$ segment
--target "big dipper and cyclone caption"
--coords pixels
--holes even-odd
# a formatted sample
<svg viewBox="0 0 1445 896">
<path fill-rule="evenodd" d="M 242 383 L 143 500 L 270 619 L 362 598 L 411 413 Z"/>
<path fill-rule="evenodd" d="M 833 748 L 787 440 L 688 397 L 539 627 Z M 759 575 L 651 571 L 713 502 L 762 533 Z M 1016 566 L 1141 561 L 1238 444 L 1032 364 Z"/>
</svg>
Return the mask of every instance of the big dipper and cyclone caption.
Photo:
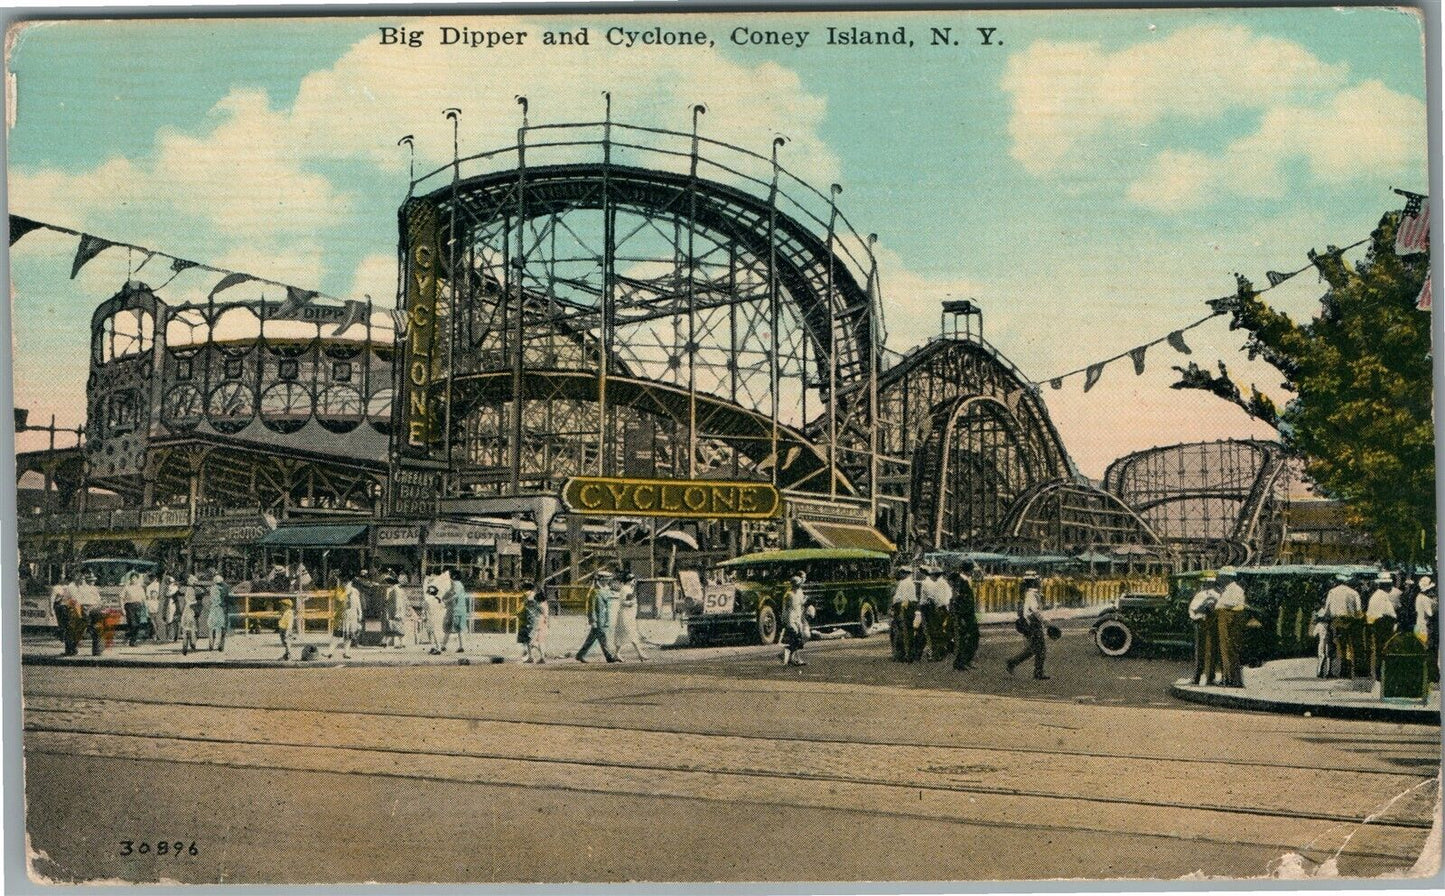
<svg viewBox="0 0 1445 896">
<path fill-rule="evenodd" d="M 544 46 L 610 46 L 624 49 L 662 47 L 715 47 L 718 39 L 705 30 L 640 26 L 580 27 L 573 29 L 550 29 L 537 31 L 446 26 L 431 28 L 410 28 L 399 26 L 380 26 L 379 44 L 409 48 L 436 45 L 478 50 Z M 820 29 L 777 30 L 740 25 L 729 29 L 721 40 L 727 44 L 744 47 L 788 47 L 796 49 L 819 46 L 844 47 L 872 46 L 885 47 L 955 47 L 963 45 L 1003 46 L 996 27 L 971 27 L 947 26 L 863 28 L 855 26 L 826 26 Z"/>
</svg>

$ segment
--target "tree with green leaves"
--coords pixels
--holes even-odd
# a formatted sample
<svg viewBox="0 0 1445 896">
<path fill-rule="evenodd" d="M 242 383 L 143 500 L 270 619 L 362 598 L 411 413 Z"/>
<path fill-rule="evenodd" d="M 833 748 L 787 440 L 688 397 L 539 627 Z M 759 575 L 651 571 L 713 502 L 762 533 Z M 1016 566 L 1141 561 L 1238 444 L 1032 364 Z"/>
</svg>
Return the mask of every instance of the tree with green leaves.
<svg viewBox="0 0 1445 896">
<path fill-rule="evenodd" d="M 1293 395 L 1281 411 L 1256 390 L 1245 400 L 1221 363 L 1221 377 L 1191 365 L 1174 388 L 1205 388 L 1277 427 L 1286 448 L 1303 460 L 1306 473 L 1324 495 L 1344 501 L 1350 522 L 1372 536 L 1384 560 L 1411 561 L 1435 556 L 1435 481 L 1430 314 L 1416 309 L 1416 301 L 1428 271 L 1428 252 L 1401 257 L 1395 253 L 1395 234 L 1402 215 L 1391 211 L 1372 234 L 1370 251 L 1363 261 L 1351 266 L 1335 246 L 1309 256 L 1329 284 L 1319 317 L 1302 324 L 1263 302 L 1248 280 L 1237 275 L 1237 294 L 1209 302 L 1218 312 L 1231 315 L 1231 328 L 1249 332 L 1245 347 L 1251 359 L 1261 357 L 1284 375 L 1282 387 Z"/>
</svg>

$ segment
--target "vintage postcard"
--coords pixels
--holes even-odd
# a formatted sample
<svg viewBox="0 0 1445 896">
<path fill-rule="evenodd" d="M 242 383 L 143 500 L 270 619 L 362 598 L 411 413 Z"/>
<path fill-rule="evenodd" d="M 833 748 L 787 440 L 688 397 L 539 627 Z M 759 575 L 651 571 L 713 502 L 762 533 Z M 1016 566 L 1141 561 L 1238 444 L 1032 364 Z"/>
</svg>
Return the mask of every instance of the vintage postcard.
<svg viewBox="0 0 1445 896">
<path fill-rule="evenodd" d="M 1441 811 L 1427 28 L 1418 8 L 1362 7 L 637 12 L 624 9 L 382 16 L 21 20 L 7 31 L 7 177 L 16 491 L 3 590 L 22 664 L 25 866 L 8 884 L 740 883 L 882 890 L 928 880 L 942 891 L 991 881 L 1378 878 L 1439 884 Z"/>
</svg>

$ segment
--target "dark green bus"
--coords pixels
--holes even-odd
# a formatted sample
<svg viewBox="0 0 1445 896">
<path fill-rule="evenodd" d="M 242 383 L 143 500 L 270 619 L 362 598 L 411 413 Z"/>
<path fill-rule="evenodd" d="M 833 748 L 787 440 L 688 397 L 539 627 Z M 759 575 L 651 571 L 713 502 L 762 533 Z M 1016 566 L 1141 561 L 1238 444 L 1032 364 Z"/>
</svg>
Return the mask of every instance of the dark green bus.
<svg viewBox="0 0 1445 896">
<path fill-rule="evenodd" d="M 724 601 L 709 601 L 703 612 L 686 620 L 691 644 L 722 640 L 740 640 L 766 644 L 778 643 L 783 627 L 783 600 L 793 575 L 805 575 L 804 591 L 815 611 L 808 624 L 815 631 L 842 629 L 864 638 L 876 622 L 887 615 L 894 584 L 891 573 L 892 556 L 888 553 L 858 549 L 817 548 L 770 551 L 746 555 L 719 564 L 715 569 L 731 581 L 733 598 L 730 606 Z"/>
</svg>

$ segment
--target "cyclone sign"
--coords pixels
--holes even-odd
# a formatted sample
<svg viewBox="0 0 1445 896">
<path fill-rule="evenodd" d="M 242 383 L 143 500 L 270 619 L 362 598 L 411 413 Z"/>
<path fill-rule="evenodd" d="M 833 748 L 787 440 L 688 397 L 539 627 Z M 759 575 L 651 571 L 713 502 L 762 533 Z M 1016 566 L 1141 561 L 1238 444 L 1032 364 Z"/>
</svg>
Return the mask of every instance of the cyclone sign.
<svg viewBox="0 0 1445 896">
<path fill-rule="evenodd" d="M 781 494 L 772 484 L 758 482 L 616 478 L 606 477 L 572 477 L 567 480 L 562 491 L 562 501 L 570 512 L 587 515 L 618 515 L 705 519 L 763 519 L 777 517 L 781 508 Z"/>
</svg>

